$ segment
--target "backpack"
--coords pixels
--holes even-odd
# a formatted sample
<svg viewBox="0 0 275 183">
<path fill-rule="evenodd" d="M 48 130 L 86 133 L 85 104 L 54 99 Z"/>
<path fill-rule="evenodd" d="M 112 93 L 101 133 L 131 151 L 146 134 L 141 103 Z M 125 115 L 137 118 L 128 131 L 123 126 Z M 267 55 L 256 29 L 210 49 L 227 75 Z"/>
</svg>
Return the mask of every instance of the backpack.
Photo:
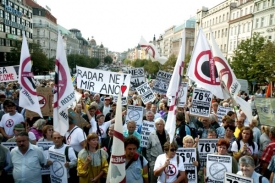
<svg viewBox="0 0 275 183">
<path fill-rule="evenodd" d="M 249 144 L 250 147 L 251 145 L 254 153 L 255 147 L 255 146 L 254 142 L 250 143 Z M 240 149 L 240 140 L 236 140 L 236 141 L 238 148 L 238 152 Z"/>
</svg>

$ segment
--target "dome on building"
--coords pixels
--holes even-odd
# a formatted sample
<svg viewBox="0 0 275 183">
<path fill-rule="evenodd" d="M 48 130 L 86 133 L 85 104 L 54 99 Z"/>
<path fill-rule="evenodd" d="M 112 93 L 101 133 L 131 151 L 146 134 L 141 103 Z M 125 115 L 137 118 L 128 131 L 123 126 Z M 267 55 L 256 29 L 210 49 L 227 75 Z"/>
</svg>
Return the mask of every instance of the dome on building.
<svg viewBox="0 0 275 183">
<path fill-rule="evenodd" d="M 92 37 L 90 41 L 91 46 L 96 46 L 96 42 L 93 37 Z"/>
</svg>

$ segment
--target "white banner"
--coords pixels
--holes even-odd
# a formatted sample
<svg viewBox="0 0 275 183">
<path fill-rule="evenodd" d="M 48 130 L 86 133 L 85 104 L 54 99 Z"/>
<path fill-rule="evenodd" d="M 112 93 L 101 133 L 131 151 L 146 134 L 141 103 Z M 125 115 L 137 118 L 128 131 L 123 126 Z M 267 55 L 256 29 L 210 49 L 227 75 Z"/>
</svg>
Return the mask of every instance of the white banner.
<svg viewBox="0 0 275 183">
<path fill-rule="evenodd" d="M 145 81 L 144 68 L 142 67 L 140 68 L 130 68 L 128 69 L 128 73 L 131 74 L 131 91 L 134 91 L 136 88 L 144 83 L 145 83 Z"/>
<path fill-rule="evenodd" d="M 187 103 L 186 104 L 187 99 L 187 95 L 188 83 L 184 82 L 183 84 L 182 82 L 181 88 L 179 92 L 179 103 L 178 107 L 184 107 Z"/>
<path fill-rule="evenodd" d="M 48 149 L 55 144 L 52 143 L 54 142 L 47 142 L 43 141 L 45 142 L 41 141 L 43 142 L 37 142 L 37 143 L 36 145 L 42 149 L 44 156 L 47 160 L 48 157 Z M 50 174 L 50 167 L 43 167 L 41 171 L 41 174 Z"/>
<path fill-rule="evenodd" d="M 254 182 L 252 178 L 250 178 L 239 175 L 232 173 L 225 172 L 225 178 L 224 183 L 252 183 Z"/>
<path fill-rule="evenodd" d="M 170 80 L 172 76 L 172 74 L 167 72 L 161 71 L 160 70 L 157 74 L 156 79 L 153 86 L 153 91 L 160 94 L 166 94 L 169 86 Z"/>
<path fill-rule="evenodd" d="M 208 154 L 207 157 L 206 175 L 208 179 L 207 183 L 223 183 L 224 181 L 225 176 L 225 172 L 227 172 L 231 173 L 232 171 L 232 158 L 231 156 L 221 155 Z"/>
<path fill-rule="evenodd" d="M 141 97 L 142 102 L 145 104 L 146 104 L 151 101 L 154 101 L 155 100 L 155 96 L 153 92 L 148 83 L 145 83 L 136 88 L 136 90 Z"/>
<path fill-rule="evenodd" d="M 199 142 L 198 147 L 199 157 L 200 159 L 201 167 L 204 167 L 206 162 L 207 154 L 209 154 L 217 152 L 217 149 L 216 144 L 218 140 L 219 139 L 200 139 Z"/>
<path fill-rule="evenodd" d="M 203 89 L 195 88 L 193 92 L 192 99 L 192 106 L 190 109 L 190 115 L 200 116 L 205 117 L 209 117 L 211 106 L 212 97 L 212 93 L 210 91 Z"/>
<path fill-rule="evenodd" d="M 4 82 L 17 81 L 19 76 L 18 72 L 19 70 L 19 65 L 15 65 L 17 66 L 12 66 L 0 67 L 0 82 Z"/>
<path fill-rule="evenodd" d="M 128 121 L 132 120 L 136 122 L 137 129 L 142 123 L 143 119 L 143 108 L 142 106 L 138 106 L 128 105 L 127 112 L 126 121 L 126 125 Z"/>
<path fill-rule="evenodd" d="M 229 111 L 233 111 L 233 109 L 229 107 L 224 107 L 219 105 L 217 111 L 218 123 L 221 124 L 222 122 L 223 115 L 224 117 Z"/>
<path fill-rule="evenodd" d="M 195 162 L 193 161 L 197 161 L 196 158 L 196 148 L 179 148 L 177 151 L 177 155 L 181 156 L 183 159 L 183 163 L 185 168 L 185 172 L 188 180 L 188 183 L 197 183 L 197 167 L 191 163 Z"/>
<path fill-rule="evenodd" d="M 141 146 L 146 148 L 147 146 L 147 145 L 149 138 L 150 133 L 154 131 L 155 129 L 155 124 L 156 123 L 145 120 L 143 120 L 141 131 Z"/>
<path fill-rule="evenodd" d="M 58 183 L 67 183 L 68 180 L 67 175 L 67 168 L 65 167 L 66 159 L 65 155 L 50 151 L 49 152 L 49 158 L 52 162 L 53 163 L 50 167 L 50 172 L 51 182 Z"/>
<path fill-rule="evenodd" d="M 83 67 L 77 66 L 77 88 L 82 88 L 80 89 L 88 90 L 94 93 L 98 93 L 110 95 L 115 95 L 117 96 L 119 92 L 122 92 L 123 96 L 128 96 L 128 92 L 130 87 L 130 83 L 131 75 L 129 74 L 119 73 L 115 72 L 111 72 L 100 70 L 91 69 Z"/>
</svg>

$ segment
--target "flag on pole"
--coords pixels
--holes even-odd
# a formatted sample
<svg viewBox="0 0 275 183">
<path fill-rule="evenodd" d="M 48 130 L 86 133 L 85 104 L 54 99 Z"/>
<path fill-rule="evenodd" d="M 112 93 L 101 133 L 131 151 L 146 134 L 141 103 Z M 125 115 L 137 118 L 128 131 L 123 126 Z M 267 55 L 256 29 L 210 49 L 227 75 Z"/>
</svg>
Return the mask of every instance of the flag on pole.
<svg viewBox="0 0 275 183">
<path fill-rule="evenodd" d="M 172 143 L 174 139 L 174 136 L 176 128 L 176 117 L 177 101 L 178 97 L 182 94 L 179 93 L 180 90 L 183 73 L 184 66 L 185 52 L 185 31 L 183 31 L 182 36 L 182 43 L 179 52 L 177 60 L 171 79 L 166 95 L 171 102 L 169 108 L 169 110 L 165 127 L 169 135 L 170 141 L 170 143 Z"/>
<path fill-rule="evenodd" d="M 213 58 L 212 52 L 206 37 L 202 29 L 200 28 L 197 39 L 191 59 L 190 58 L 190 63 L 188 68 L 187 75 L 190 79 L 194 81 L 200 86 L 208 90 L 217 97 L 222 99 L 224 98 L 222 90 L 220 83 L 220 79 L 219 79 Z"/>
<path fill-rule="evenodd" d="M 71 78 L 67 60 L 66 56 L 61 35 L 59 32 L 58 37 L 57 48 L 57 52 L 55 66 L 55 79 L 54 100 L 54 108 L 53 117 L 54 130 L 58 132 L 62 135 L 64 135 L 67 131 L 69 126 L 68 121 L 68 108 L 75 100 L 75 94 L 73 86 L 71 82 Z"/>
<path fill-rule="evenodd" d="M 126 178 L 125 161 L 124 140 L 123 134 L 122 117 L 122 110 L 121 105 L 122 107 L 121 99 L 121 95 L 119 92 L 117 100 L 117 107 L 116 111 L 114 128 L 112 152 L 110 162 L 107 178 L 107 183 L 126 183 Z"/>
<path fill-rule="evenodd" d="M 41 111 L 38 98 L 36 91 L 36 87 L 35 82 L 32 71 L 31 72 L 32 66 L 32 62 L 30 57 L 29 50 L 25 34 L 23 34 L 23 38 L 22 42 L 21 51 L 20 63 L 19 72 L 19 79 L 18 81 L 21 87 L 20 89 L 19 102 L 19 106 L 23 107 L 24 108 L 37 113 L 41 117 L 43 117 Z"/>
</svg>

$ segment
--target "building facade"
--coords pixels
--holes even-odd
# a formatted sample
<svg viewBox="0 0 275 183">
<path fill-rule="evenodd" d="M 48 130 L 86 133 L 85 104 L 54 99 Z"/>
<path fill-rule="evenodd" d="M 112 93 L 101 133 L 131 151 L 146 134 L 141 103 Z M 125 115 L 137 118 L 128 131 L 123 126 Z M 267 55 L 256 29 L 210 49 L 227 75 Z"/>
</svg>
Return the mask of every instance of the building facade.
<svg viewBox="0 0 275 183">
<path fill-rule="evenodd" d="M 60 25 L 58 25 L 58 29 L 62 36 L 64 48 L 66 52 L 67 55 L 72 54 L 78 54 L 79 46 L 79 42 L 75 35 L 76 34 L 74 34 L 65 28 Z"/>
<path fill-rule="evenodd" d="M 88 56 L 89 48 L 90 50 L 90 45 L 88 41 L 84 38 L 83 39 L 82 34 L 80 30 L 73 28 L 75 29 L 70 29 L 69 31 L 73 33 L 76 37 L 78 40 L 79 47 L 78 54 L 84 55 Z"/>
</svg>

